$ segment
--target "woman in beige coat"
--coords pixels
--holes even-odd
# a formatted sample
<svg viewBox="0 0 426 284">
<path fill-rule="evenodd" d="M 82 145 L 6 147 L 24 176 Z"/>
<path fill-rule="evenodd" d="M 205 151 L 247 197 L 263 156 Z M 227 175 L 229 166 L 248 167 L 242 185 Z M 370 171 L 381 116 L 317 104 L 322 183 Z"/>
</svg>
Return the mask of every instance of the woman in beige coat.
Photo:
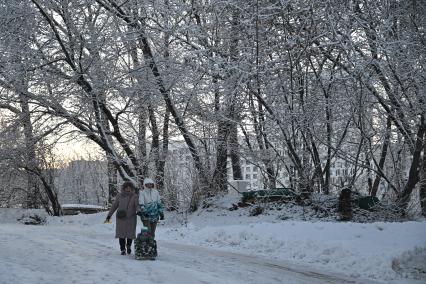
<svg viewBox="0 0 426 284">
<path fill-rule="evenodd" d="M 138 196 L 135 192 L 135 188 L 132 182 L 124 182 L 122 186 L 122 190 L 117 196 L 111 208 L 110 209 L 105 222 L 109 222 L 112 215 L 117 211 L 116 216 L 116 233 L 115 237 L 119 239 L 121 254 L 125 256 L 127 248 L 127 254 L 131 253 L 132 240 L 136 238 L 137 212 L 139 211 Z"/>
</svg>

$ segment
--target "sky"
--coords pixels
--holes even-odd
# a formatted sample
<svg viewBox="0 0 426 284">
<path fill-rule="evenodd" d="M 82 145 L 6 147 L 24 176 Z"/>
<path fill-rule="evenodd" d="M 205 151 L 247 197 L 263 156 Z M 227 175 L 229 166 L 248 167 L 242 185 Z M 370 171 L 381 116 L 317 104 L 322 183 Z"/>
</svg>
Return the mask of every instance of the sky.
<svg viewBox="0 0 426 284">
<path fill-rule="evenodd" d="M 59 159 L 68 161 L 71 160 L 85 159 L 88 160 L 98 159 L 102 158 L 102 153 L 99 147 L 94 143 L 87 139 L 76 139 L 72 140 L 66 139 L 62 139 L 55 145 L 54 150 L 54 155 L 58 157 Z"/>
</svg>

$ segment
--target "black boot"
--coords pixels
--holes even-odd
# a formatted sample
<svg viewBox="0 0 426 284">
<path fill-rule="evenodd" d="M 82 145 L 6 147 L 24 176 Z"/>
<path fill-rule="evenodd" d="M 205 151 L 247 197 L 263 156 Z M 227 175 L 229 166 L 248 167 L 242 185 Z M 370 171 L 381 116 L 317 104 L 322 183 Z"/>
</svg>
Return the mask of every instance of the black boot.
<svg viewBox="0 0 426 284">
<path fill-rule="evenodd" d="M 119 238 L 119 242 L 120 246 L 121 255 L 126 255 L 125 246 L 126 242 L 125 244 L 125 238 Z"/>
<path fill-rule="evenodd" d="M 130 239 L 127 239 L 126 245 L 127 251 L 126 249 L 127 253 L 127 254 L 131 254 L 131 250 L 132 252 L 131 248 L 132 242 L 134 240 Z"/>
<path fill-rule="evenodd" d="M 127 245 L 126 249 L 127 247 L 127 254 L 131 254 L 132 250 L 131 249 L 131 245 Z"/>
</svg>

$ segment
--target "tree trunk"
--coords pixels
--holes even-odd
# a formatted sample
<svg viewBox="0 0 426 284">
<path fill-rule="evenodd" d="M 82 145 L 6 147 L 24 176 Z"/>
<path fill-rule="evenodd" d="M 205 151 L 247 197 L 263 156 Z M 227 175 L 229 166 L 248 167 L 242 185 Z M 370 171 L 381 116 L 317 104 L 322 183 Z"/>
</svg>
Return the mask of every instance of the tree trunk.
<svg viewBox="0 0 426 284">
<path fill-rule="evenodd" d="M 148 175 L 148 161 L 147 154 L 146 135 L 148 119 L 148 110 L 146 106 L 142 101 L 142 94 L 139 94 L 138 118 L 138 140 L 139 158 L 141 162 L 142 166 L 142 174 L 143 176 L 139 178 L 141 179 Z"/>
<path fill-rule="evenodd" d="M 370 196 L 376 196 L 380 182 L 381 179 L 383 175 L 384 166 L 387 154 L 388 148 L 390 141 L 390 134 L 392 122 L 390 118 L 388 116 L 387 120 L 385 137 L 383 142 L 381 154 L 378 166 L 377 167 L 377 173 L 373 185 L 371 189 Z"/>
<path fill-rule="evenodd" d="M 223 119 L 219 119 L 218 124 L 217 131 L 216 154 L 216 165 L 214 175 L 214 182 L 217 191 L 222 192 L 226 192 L 227 188 L 227 156 L 228 150 L 227 143 L 229 131 L 228 130 L 228 123 Z"/>
<path fill-rule="evenodd" d="M 351 195 L 351 190 L 348 188 L 344 188 L 341 192 L 339 197 L 339 201 L 338 210 L 340 212 L 341 220 L 344 221 L 350 221 L 352 218 L 352 214 Z"/>
<path fill-rule="evenodd" d="M 419 169 L 421 157 L 421 153 L 424 147 L 424 137 L 426 130 L 426 126 L 424 123 L 424 118 L 422 115 L 421 119 L 421 123 L 418 128 L 417 137 L 412 161 L 409 172 L 409 176 L 403 191 L 399 196 L 399 200 L 401 207 L 405 215 L 410 200 L 411 194 L 419 180 L 419 175 L 420 169 Z"/>
<path fill-rule="evenodd" d="M 328 93 L 327 92 L 326 99 L 326 119 L 327 141 L 327 158 L 325 168 L 325 183 L 324 192 L 325 194 L 329 194 L 330 190 L 330 185 L 331 165 L 331 157 L 332 141 L 331 143 L 332 137 L 332 123 L 331 118 L 332 114 L 330 108 L 330 98 Z"/>
<path fill-rule="evenodd" d="M 420 184 L 420 191 L 419 193 L 420 197 L 421 213 L 425 218 L 426 216 L 426 142 L 424 142 L 423 151 L 422 171 L 422 178 Z"/>
<path fill-rule="evenodd" d="M 257 113 L 256 110 L 252 92 L 249 92 L 249 105 L 253 120 L 253 125 L 255 133 L 256 141 L 257 141 L 258 147 L 261 152 L 266 150 L 266 153 L 270 149 L 269 144 L 268 138 L 264 130 L 265 126 L 265 115 L 264 110 L 262 105 L 259 101 L 258 104 Z M 272 188 L 276 188 L 276 181 L 275 170 L 272 162 L 270 156 L 265 156 L 267 157 L 263 157 L 262 161 L 265 166 L 266 170 L 266 174 L 267 182 L 263 185 Z M 257 93 L 261 92 L 260 91 L 260 87 L 258 82 Z"/>
<path fill-rule="evenodd" d="M 276 187 L 276 176 L 275 169 L 271 155 L 269 150 L 271 149 L 269 140 L 265 130 L 266 126 L 265 115 L 263 107 L 260 103 L 258 103 L 258 107 L 259 117 L 258 115 L 259 123 L 259 129 L 263 147 L 266 150 L 267 154 L 267 159 L 264 160 L 267 176 L 267 185 L 269 189 L 272 189 Z M 257 91 L 260 92 L 260 86 Z"/>
<path fill-rule="evenodd" d="M 108 204 L 113 204 L 115 198 L 118 193 L 118 179 L 117 181 L 118 175 L 117 170 L 113 162 L 111 157 L 107 153 L 107 164 L 108 184 Z"/>
<path fill-rule="evenodd" d="M 165 169 L 166 161 L 168 153 L 169 139 L 169 128 L 170 112 L 168 108 L 166 108 L 164 116 L 162 134 L 162 145 L 157 167 L 156 172 L 157 189 L 163 194 L 164 189 L 165 173 Z M 170 35 L 168 31 L 165 31 L 164 36 L 164 56 L 168 70 L 170 68 L 168 60 L 169 60 L 170 54 L 169 46 L 170 44 Z M 164 1 L 165 5 L 169 10 L 170 6 L 169 0 Z M 166 18 L 168 15 L 162 15 Z M 167 22 L 166 24 L 168 25 L 171 23 Z"/>
<path fill-rule="evenodd" d="M 105 151 L 107 162 L 108 186 L 108 204 L 112 204 L 115 198 L 119 191 L 118 188 L 117 170 L 114 164 L 113 158 L 111 154 Z M 96 80 L 93 80 L 94 87 L 99 93 L 99 99 L 103 105 L 107 103 L 107 99 L 105 94 L 104 85 L 106 81 L 106 74 L 97 63 L 94 67 L 96 71 L 94 75 Z M 113 144 L 113 137 L 110 133 L 111 129 L 107 115 L 103 110 L 100 114 L 101 122 L 100 122 L 104 130 L 105 134 L 105 138 L 111 146 Z M 90 53 L 91 53 L 94 60 L 98 62 L 102 60 L 98 50 L 89 48 Z"/>
<path fill-rule="evenodd" d="M 26 169 L 28 176 L 28 187 L 27 198 L 25 206 L 28 208 L 38 208 L 42 205 L 48 213 L 57 216 L 62 215 L 62 212 L 58 197 L 53 187 L 53 179 L 48 182 L 42 170 L 39 165 L 36 154 L 36 147 L 32 124 L 28 98 L 23 91 L 19 93 L 22 117 L 22 124 L 24 129 L 24 133 L 26 149 L 25 155 L 26 159 L 24 168 Z M 39 178 L 42 182 L 43 188 L 52 207 L 51 211 L 47 200 L 44 201 L 40 191 Z"/>
<path fill-rule="evenodd" d="M 136 73 L 135 77 L 136 83 L 138 89 L 137 93 L 138 97 L 137 103 L 138 119 L 138 144 L 139 160 L 142 167 L 141 174 L 138 178 L 142 186 L 143 180 L 149 173 L 149 164 L 147 152 L 147 144 L 146 135 L 148 124 L 149 115 L 148 104 L 149 99 L 148 95 L 144 94 L 141 89 L 144 83 L 142 76 L 139 71 L 134 73 Z M 137 70 L 141 68 L 137 50 L 137 44 L 136 40 L 131 40 L 129 44 L 129 52 L 132 59 L 133 69 Z M 128 28 L 132 32 L 137 32 L 131 27 Z M 137 11 L 135 10 L 133 12 L 137 17 Z"/>
<path fill-rule="evenodd" d="M 33 133 L 33 128 L 31 120 L 28 97 L 22 92 L 20 92 L 19 95 L 21 110 L 21 120 L 23 127 L 24 131 L 25 147 L 25 167 L 29 169 L 27 173 L 27 195 L 25 203 L 25 208 L 39 208 L 41 204 L 41 195 L 38 183 L 38 179 L 35 172 L 38 167 L 38 165 L 35 148 L 35 141 Z M 26 88 L 23 83 L 23 88 Z"/>
<path fill-rule="evenodd" d="M 240 161 L 239 155 L 238 130 L 237 125 L 234 121 L 229 124 L 229 144 L 230 156 L 232 164 L 233 178 L 235 180 L 241 180 L 243 179 Z"/>
<path fill-rule="evenodd" d="M 39 168 L 38 170 L 37 168 L 37 174 L 42 182 L 44 188 L 50 202 L 51 202 L 52 210 L 54 212 L 50 212 L 50 209 L 47 203 L 45 206 L 46 211 L 55 216 L 59 216 L 63 215 L 63 212 L 59 202 L 57 194 L 55 190 L 54 189 L 54 180 L 52 176 L 50 179 L 46 179 L 46 178 Z M 51 175 L 53 170 L 49 170 L 51 171 L 47 173 L 47 175 Z"/>
<path fill-rule="evenodd" d="M 229 152 L 231 160 L 234 180 L 242 180 L 242 174 L 238 150 L 239 150 L 237 122 L 239 119 L 236 107 L 238 94 L 238 74 L 234 68 L 230 70 L 229 79 L 224 83 L 229 89 L 227 90 L 226 95 L 230 100 L 225 100 L 230 103 L 227 107 L 227 119 L 230 119 L 227 123 L 228 133 Z M 231 35 L 229 47 L 229 51 L 231 64 L 236 63 L 238 59 L 239 34 L 240 16 L 239 10 L 234 7 L 232 11 L 231 28 Z"/>
<path fill-rule="evenodd" d="M 169 138 L 169 127 L 170 113 L 167 108 L 166 111 L 164 115 L 163 130 L 163 135 L 162 148 L 158 165 L 157 172 L 157 178 L 156 176 L 157 183 L 157 187 L 160 191 L 164 190 L 165 172 L 165 167 L 168 154 Z"/>
<path fill-rule="evenodd" d="M 151 148 L 149 158 L 149 160 L 154 162 L 154 167 L 155 173 L 153 173 L 157 187 L 158 185 L 158 175 L 157 171 L 159 167 L 160 157 L 160 133 L 158 127 L 157 121 L 152 104 L 149 101 L 148 110 L 149 114 L 149 118 L 151 125 L 151 136 L 152 134 L 151 143 Z"/>
</svg>

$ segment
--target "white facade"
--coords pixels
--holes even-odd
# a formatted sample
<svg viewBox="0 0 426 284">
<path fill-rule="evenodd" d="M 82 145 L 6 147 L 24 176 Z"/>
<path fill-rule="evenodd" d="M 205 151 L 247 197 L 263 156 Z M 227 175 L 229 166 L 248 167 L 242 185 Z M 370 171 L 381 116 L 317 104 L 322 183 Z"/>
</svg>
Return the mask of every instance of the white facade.
<svg viewBox="0 0 426 284">
<path fill-rule="evenodd" d="M 256 165 L 244 159 L 240 159 L 241 169 L 243 177 L 243 181 L 247 182 L 247 185 L 246 190 L 248 191 L 259 190 L 263 189 L 263 179 L 262 174 L 259 167 Z M 227 171 L 228 181 L 234 180 L 233 179 L 232 167 L 230 158 L 228 158 L 227 163 Z"/>
</svg>

